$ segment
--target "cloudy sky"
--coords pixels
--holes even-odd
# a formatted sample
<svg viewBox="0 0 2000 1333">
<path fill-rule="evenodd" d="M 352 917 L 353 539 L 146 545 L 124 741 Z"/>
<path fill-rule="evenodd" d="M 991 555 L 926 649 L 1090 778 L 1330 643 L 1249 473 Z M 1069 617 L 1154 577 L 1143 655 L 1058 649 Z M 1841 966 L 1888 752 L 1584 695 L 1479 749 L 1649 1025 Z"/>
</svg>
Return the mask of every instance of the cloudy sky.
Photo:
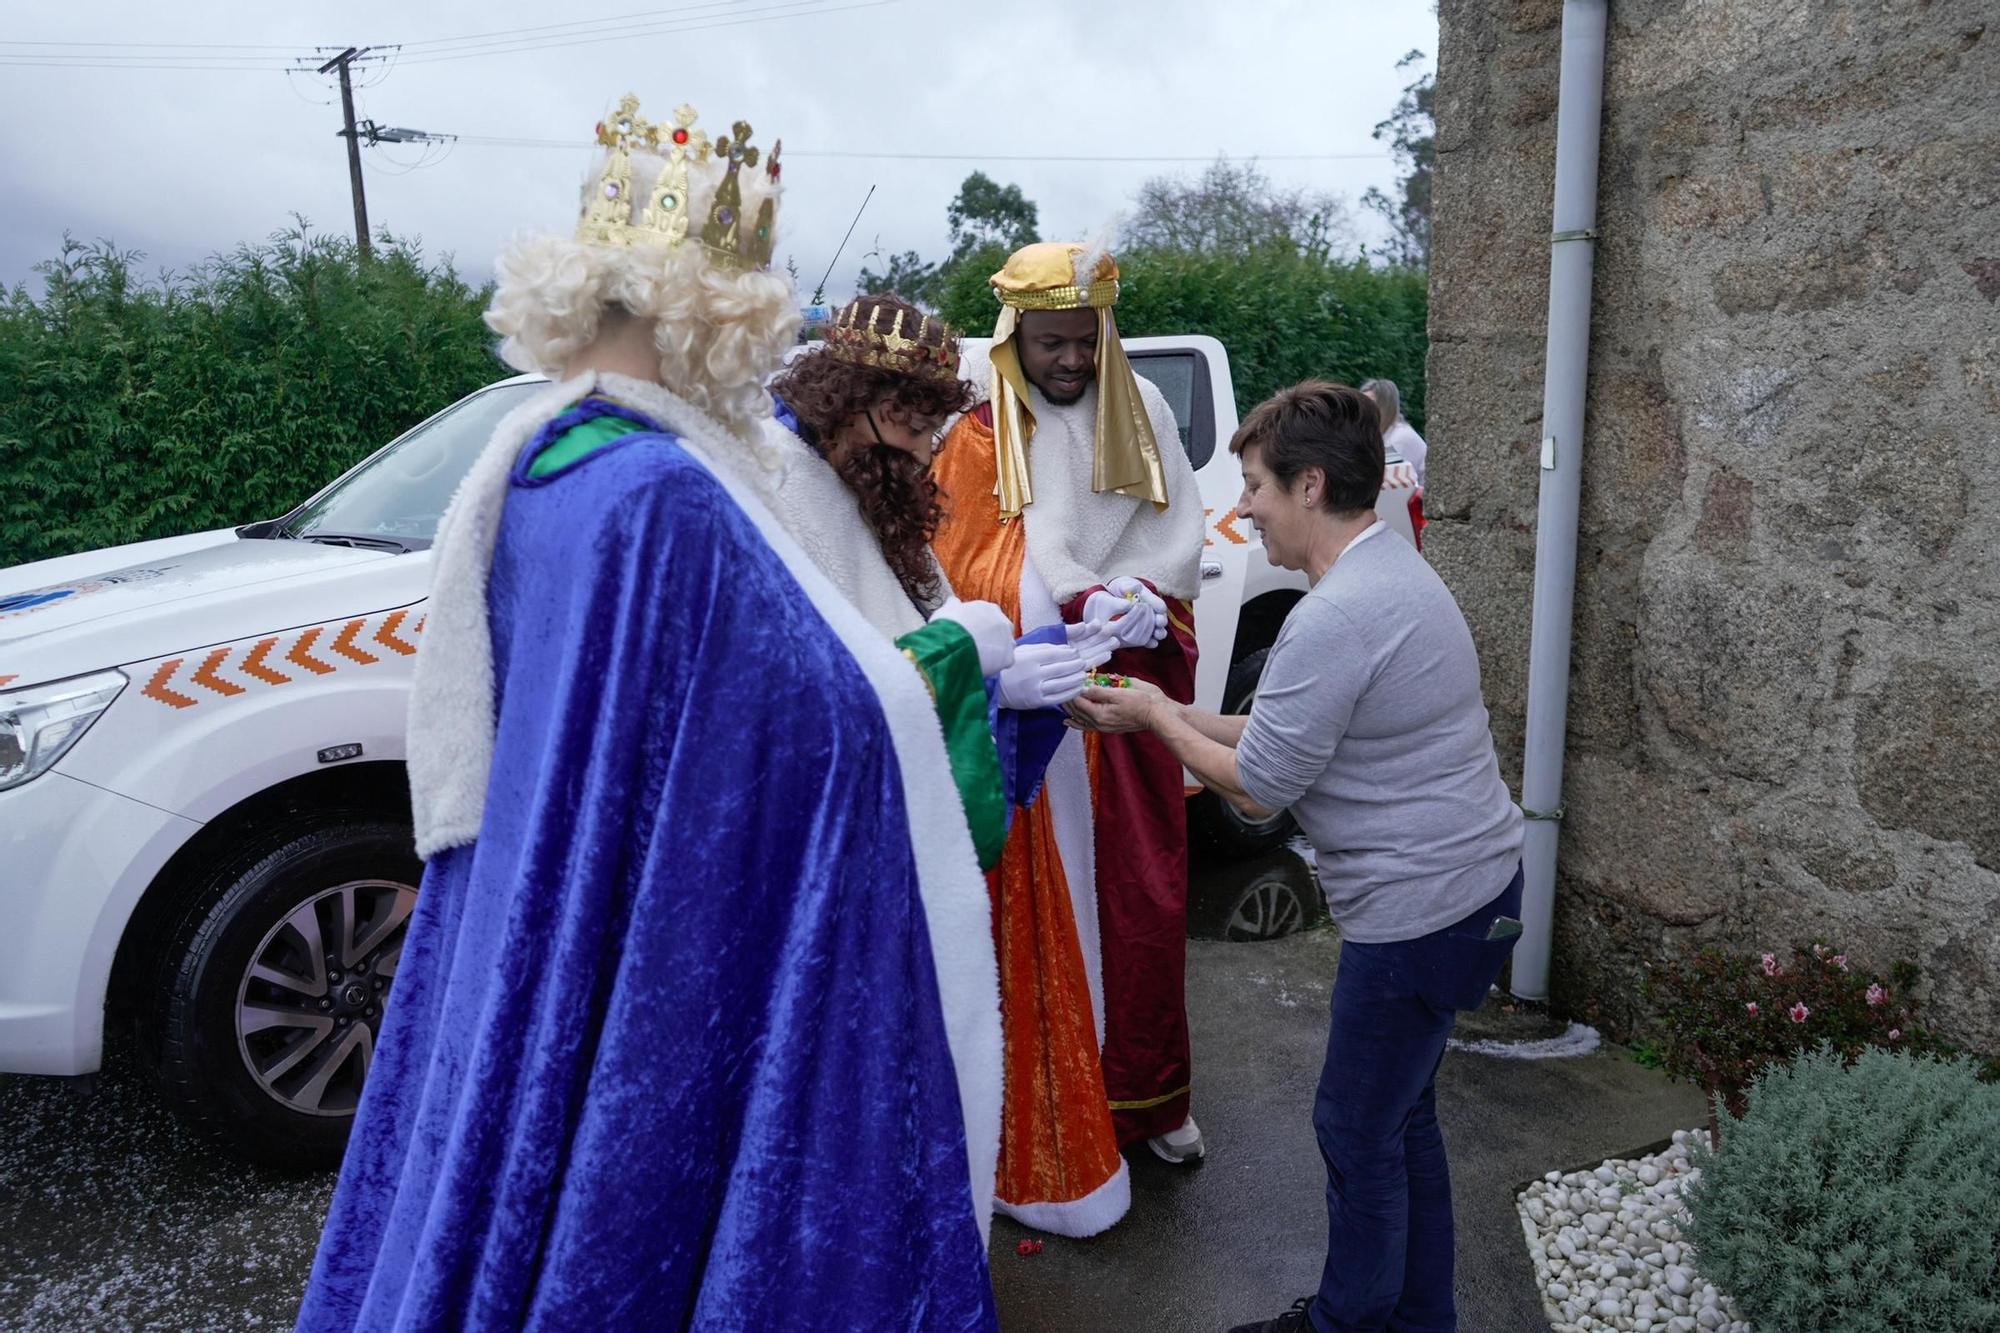
<svg viewBox="0 0 2000 1333">
<path fill-rule="evenodd" d="M 635 12 L 633 0 L 585 0 L 561 8 L 515 0 L 353 0 L 343 5 L 92 0 L 70 5 L 7 4 L 0 48 L 0 285 L 26 280 L 67 233 L 145 252 L 148 270 L 179 266 L 276 230 L 297 212 L 321 229 L 352 232 L 338 90 L 330 77 L 284 72 L 296 59 L 374 45 L 383 59 L 357 67 L 358 118 L 463 137 L 447 150 L 400 144 L 363 150 L 369 220 L 451 256 L 470 278 L 484 279 L 498 244 L 517 227 L 569 225 L 594 123 L 619 92 L 635 90 L 656 119 L 685 99 L 713 132 L 739 117 L 752 121 L 760 144 L 782 136 L 788 193 L 779 232 L 808 289 L 820 277 L 870 184 L 878 187 L 827 289 L 843 297 L 871 251 L 946 251 L 945 208 L 970 170 L 1018 184 L 1040 207 L 1044 237 L 1086 236 L 1112 222 L 1148 176 L 1193 173 L 1217 153 L 1257 158 L 1273 180 L 1346 196 L 1361 240 L 1381 233 L 1358 203 L 1367 186 L 1392 187 L 1395 165 L 1371 134 L 1415 72 L 1395 65 L 1412 48 L 1436 55 L 1436 17 L 1428 0 L 1035 0 L 969 5 L 940 0 L 681 0 Z"/>
</svg>

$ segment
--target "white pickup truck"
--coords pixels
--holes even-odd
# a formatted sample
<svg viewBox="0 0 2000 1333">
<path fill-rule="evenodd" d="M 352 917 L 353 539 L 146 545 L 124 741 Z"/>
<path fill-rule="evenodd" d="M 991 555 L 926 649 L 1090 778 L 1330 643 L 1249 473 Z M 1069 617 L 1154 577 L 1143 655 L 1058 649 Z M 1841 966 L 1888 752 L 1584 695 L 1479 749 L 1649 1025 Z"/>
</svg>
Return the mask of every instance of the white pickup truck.
<svg viewBox="0 0 2000 1333">
<path fill-rule="evenodd" d="M 432 538 L 441 511 L 497 421 L 540 381 L 519 376 L 478 391 L 411 429 L 281 518 L 55 559 L 0 571 L 0 912 L 0 1073 L 86 1075 L 99 1069 L 107 1025 L 129 1025 L 140 1060 L 155 1072 L 169 1104 L 214 1140 L 256 1159 L 297 1166 L 337 1160 L 360 1093 L 422 869 L 412 851 L 403 758 L 406 695 L 423 631 Z M 1197 616 L 1199 702 L 1214 709 L 1246 710 L 1267 648 L 1305 580 L 1268 564 L 1254 531 L 1232 519 L 1242 476 L 1226 445 L 1238 422 L 1226 353 L 1211 337 L 1131 338 L 1130 360 L 1173 405 L 1208 515 Z M 1198 838 L 1243 851 L 1282 839 L 1285 820 L 1250 826 L 1212 796 L 1190 793 Z M 1394 460 L 1378 511 L 1407 538 L 1414 477 Z"/>
</svg>

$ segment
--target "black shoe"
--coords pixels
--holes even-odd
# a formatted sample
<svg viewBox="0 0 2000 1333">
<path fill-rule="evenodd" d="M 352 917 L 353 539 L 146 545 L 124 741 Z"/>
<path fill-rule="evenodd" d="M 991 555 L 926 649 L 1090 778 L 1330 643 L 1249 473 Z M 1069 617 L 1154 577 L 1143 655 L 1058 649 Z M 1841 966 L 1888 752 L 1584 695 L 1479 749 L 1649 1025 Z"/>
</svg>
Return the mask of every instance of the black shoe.
<svg viewBox="0 0 2000 1333">
<path fill-rule="evenodd" d="M 1231 1329 L 1228 1333 L 1312 1333 L 1312 1327 L 1307 1312 L 1315 1297 L 1301 1297 L 1285 1312 L 1271 1319 L 1237 1326 Z"/>
</svg>

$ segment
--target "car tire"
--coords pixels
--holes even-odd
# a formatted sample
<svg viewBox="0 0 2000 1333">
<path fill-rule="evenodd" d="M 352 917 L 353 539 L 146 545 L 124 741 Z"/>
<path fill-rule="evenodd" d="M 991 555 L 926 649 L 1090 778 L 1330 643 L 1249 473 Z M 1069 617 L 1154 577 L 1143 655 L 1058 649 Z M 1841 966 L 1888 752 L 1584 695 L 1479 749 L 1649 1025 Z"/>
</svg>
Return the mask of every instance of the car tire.
<svg viewBox="0 0 2000 1333">
<path fill-rule="evenodd" d="M 240 1156 L 268 1165 L 307 1171 L 337 1166 L 344 1149 L 422 873 L 409 826 L 350 811 L 271 829 L 193 884 L 177 924 L 162 937 L 152 984 L 142 999 L 139 1029 L 167 1103 L 195 1132 Z"/>
<path fill-rule="evenodd" d="M 1189 821 L 1197 844 L 1218 855 L 1235 858 L 1257 855 L 1283 846 L 1297 830 L 1289 811 L 1281 811 L 1266 820 L 1252 820 L 1213 792 L 1204 790 L 1189 800 Z M 1232 664 L 1224 692 L 1222 712 L 1229 714 L 1249 713 L 1269 650 L 1265 648 L 1251 652 Z"/>
</svg>

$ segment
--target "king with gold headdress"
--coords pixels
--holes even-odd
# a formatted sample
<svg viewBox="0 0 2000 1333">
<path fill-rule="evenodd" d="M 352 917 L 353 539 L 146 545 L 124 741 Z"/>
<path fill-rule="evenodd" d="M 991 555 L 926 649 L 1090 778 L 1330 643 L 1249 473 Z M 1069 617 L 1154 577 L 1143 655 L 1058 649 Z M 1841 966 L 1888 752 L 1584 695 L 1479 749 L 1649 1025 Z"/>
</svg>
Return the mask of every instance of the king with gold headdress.
<svg viewBox="0 0 2000 1333">
<path fill-rule="evenodd" d="M 393 1328 L 763 1329 L 997 1327 L 984 1247 L 999 1129 L 1000 1032 L 986 890 L 925 680 L 803 554 L 765 505 L 764 388 L 798 327 L 793 286 L 771 270 L 779 197 L 776 144 L 764 154 L 744 120 L 711 140 L 690 106 L 655 124 L 629 96 L 605 118 L 572 233 L 524 237 L 502 253 L 489 319 L 511 364 L 547 375 L 501 421 L 439 524 L 406 749 L 418 853 L 428 862 L 360 1109 L 297 1324 L 306 1333 Z"/>
<path fill-rule="evenodd" d="M 1041 795 L 1012 826 L 1000 866 L 990 874 L 1000 943 L 1007 1077 L 996 1207 L 1028 1224 L 1063 1234 L 1089 1235 L 1116 1222 L 1130 1202 L 1122 1145 L 1146 1140 L 1169 1160 L 1190 1161 L 1204 1150 L 1189 1110 L 1191 1071 L 1184 1003 L 1186 835 L 1181 766 L 1152 736 L 1071 734 L 1050 765 Z M 1192 619 L 1203 533 L 1201 499 L 1172 413 L 1160 391 L 1132 370 L 1115 323 L 1122 278 L 1114 255 L 1080 243 L 1036 243 L 1014 253 L 990 280 L 1001 307 L 989 351 L 966 354 L 963 372 L 982 401 L 953 425 L 935 468 L 952 506 L 934 545 L 958 594 L 1000 602 L 1022 628 L 1095 622 L 1119 643 L 1107 670 L 1151 681 L 1176 700 L 1192 700 L 1196 652 Z"/>
</svg>

